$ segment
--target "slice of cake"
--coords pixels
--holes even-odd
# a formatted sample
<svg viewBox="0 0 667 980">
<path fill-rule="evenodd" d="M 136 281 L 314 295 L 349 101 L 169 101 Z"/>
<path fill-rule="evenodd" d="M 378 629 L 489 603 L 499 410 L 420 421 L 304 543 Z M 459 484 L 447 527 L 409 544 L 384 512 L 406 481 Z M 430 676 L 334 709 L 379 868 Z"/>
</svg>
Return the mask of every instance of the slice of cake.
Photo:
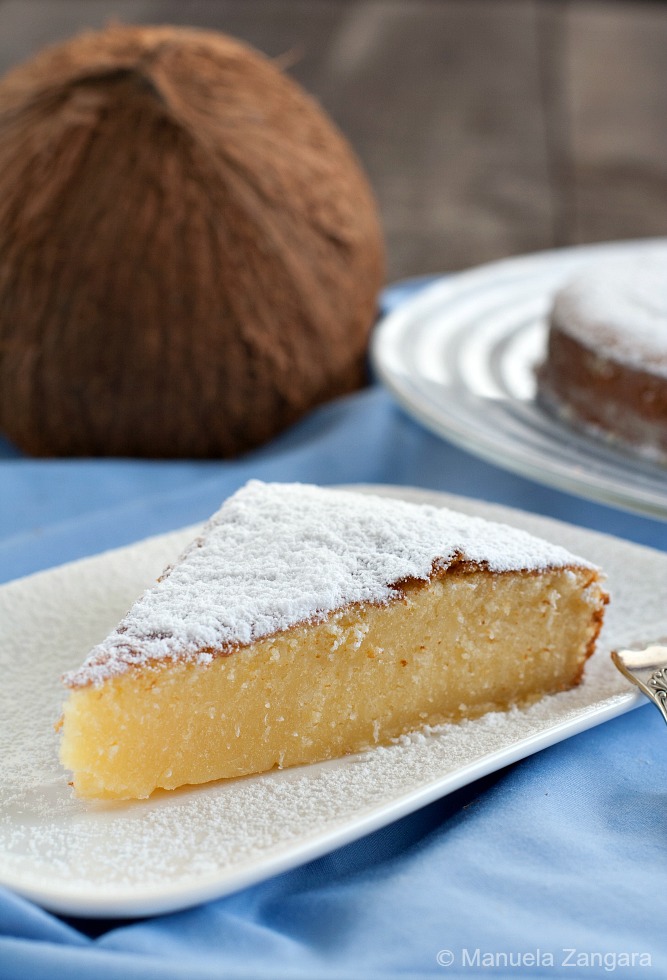
<svg viewBox="0 0 667 980">
<path fill-rule="evenodd" d="M 546 359 L 538 371 L 538 394 L 543 404 L 570 423 L 654 459 L 667 461 L 667 245 L 641 248 L 633 258 L 611 258 L 585 269 L 556 293 L 551 311 Z"/>
<path fill-rule="evenodd" d="M 253 481 L 229 499 L 175 564 L 135 604 L 113 632 L 64 680 L 71 690 L 63 715 L 61 757 L 80 797 L 142 798 L 158 787 L 171 788 L 333 758 L 384 743 L 419 726 L 474 717 L 490 710 L 525 704 L 578 683 L 600 628 L 606 599 L 596 567 L 522 531 L 442 509 L 367 494 L 295 484 L 265 484 Z"/>
</svg>

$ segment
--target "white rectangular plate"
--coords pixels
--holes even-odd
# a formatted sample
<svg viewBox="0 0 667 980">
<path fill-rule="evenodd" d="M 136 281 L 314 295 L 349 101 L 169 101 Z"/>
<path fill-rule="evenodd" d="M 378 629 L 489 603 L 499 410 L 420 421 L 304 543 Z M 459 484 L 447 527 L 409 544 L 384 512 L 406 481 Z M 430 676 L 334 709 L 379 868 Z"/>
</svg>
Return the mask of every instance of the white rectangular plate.
<svg viewBox="0 0 667 980">
<path fill-rule="evenodd" d="M 397 743 L 331 762 L 154 795 L 149 801 L 122 803 L 87 803 L 75 799 L 57 759 L 58 737 L 54 729 L 64 695 L 59 679 L 62 672 L 79 665 L 90 648 L 111 629 L 133 601 L 178 554 L 197 529 L 187 528 L 16 581 L 0 588 L 0 883 L 56 912 L 91 917 L 149 915 L 180 909 L 236 891 L 354 840 L 482 776 L 637 706 L 643 700 L 609 662 L 610 649 L 651 643 L 664 638 L 664 612 L 667 607 L 667 555 L 600 534 L 506 508 L 424 491 L 374 486 L 371 491 L 446 506 L 525 528 L 601 565 L 607 573 L 611 599 L 598 651 L 588 664 L 584 682 L 573 691 L 545 698 L 529 709 L 490 714 L 478 720 L 440 727 L 401 738 Z"/>
</svg>

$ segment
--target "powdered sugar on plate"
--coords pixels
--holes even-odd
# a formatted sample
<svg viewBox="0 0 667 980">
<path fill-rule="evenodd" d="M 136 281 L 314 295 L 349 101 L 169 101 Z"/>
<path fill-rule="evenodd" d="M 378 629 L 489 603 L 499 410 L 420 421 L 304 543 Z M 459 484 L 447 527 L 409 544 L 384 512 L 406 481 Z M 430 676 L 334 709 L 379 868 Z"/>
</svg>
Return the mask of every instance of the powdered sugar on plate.
<svg viewBox="0 0 667 980">
<path fill-rule="evenodd" d="M 81 668 L 65 677 L 71 686 L 99 683 L 134 666 L 169 659 L 209 662 L 213 651 L 225 652 L 301 622 L 315 621 L 351 603 L 384 603 L 399 593 L 396 584 L 407 579 L 427 580 L 435 569 L 447 568 L 457 558 L 481 564 L 495 572 L 540 569 L 586 563 L 559 547 L 512 527 L 438 507 L 300 484 L 268 484 L 252 480 L 224 504 L 176 563 L 134 604 L 116 629 L 94 649 Z"/>
<path fill-rule="evenodd" d="M 606 570 L 611 598 L 599 649 L 587 665 L 584 683 L 575 690 L 546 698 L 530 708 L 490 714 L 478 720 L 415 732 L 384 748 L 331 762 L 155 795 L 145 802 L 87 803 L 74 798 L 57 758 L 58 737 L 53 728 L 62 704 L 61 672 L 75 667 L 91 647 L 112 628 L 136 596 L 179 554 L 198 530 L 190 528 L 20 580 L 0 588 L 0 668 L 3 678 L 0 694 L 0 882 L 59 912 L 89 916 L 149 914 L 178 909 L 236 890 L 343 844 L 475 779 L 641 703 L 641 699 L 608 660 L 609 649 L 664 640 L 667 599 L 667 555 L 578 528 L 515 511 L 440 494 L 376 487 L 373 493 L 451 507 L 478 516 L 515 525 L 577 553 Z"/>
</svg>

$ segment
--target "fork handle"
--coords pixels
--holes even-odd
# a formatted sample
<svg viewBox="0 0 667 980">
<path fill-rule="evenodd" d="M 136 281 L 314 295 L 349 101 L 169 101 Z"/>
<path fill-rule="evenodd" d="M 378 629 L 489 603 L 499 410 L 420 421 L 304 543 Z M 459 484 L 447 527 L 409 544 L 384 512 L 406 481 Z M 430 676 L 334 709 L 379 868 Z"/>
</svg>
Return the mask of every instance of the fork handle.
<svg viewBox="0 0 667 980">
<path fill-rule="evenodd" d="M 658 708 L 667 724 L 667 646 L 652 646 L 640 651 L 624 650 L 611 652 L 611 657 L 617 668 L 645 694 Z"/>
</svg>

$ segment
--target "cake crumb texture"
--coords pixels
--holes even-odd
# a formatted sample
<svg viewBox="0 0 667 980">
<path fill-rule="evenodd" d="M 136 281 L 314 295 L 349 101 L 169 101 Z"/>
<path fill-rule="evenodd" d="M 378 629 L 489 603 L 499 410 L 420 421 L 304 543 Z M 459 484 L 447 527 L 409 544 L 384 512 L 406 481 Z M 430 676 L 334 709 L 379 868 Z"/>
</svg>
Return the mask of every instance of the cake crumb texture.
<svg viewBox="0 0 667 980">
<path fill-rule="evenodd" d="M 155 667 L 114 676 L 98 687 L 93 685 L 73 690 L 65 709 L 64 764 L 73 771 L 78 796 L 101 798 L 143 798 L 155 790 L 328 760 L 381 745 L 423 726 L 453 722 L 531 702 L 578 684 L 601 625 L 604 598 L 595 570 L 561 568 L 544 571 L 493 573 L 463 564 L 440 572 L 429 583 L 410 582 L 401 596 L 387 603 L 339 610 L 320 623 L 297 626 L 205 664 L 163 661 Z"/>
</svg>

